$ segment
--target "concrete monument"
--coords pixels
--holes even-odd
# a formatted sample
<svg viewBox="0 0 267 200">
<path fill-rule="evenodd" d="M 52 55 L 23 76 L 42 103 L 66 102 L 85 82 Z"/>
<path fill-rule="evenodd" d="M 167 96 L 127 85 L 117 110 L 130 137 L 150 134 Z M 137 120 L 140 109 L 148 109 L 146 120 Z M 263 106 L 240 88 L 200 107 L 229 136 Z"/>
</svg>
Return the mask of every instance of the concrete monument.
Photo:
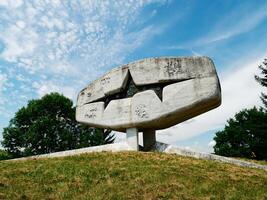
<svg viewBox="0 0 267 200">
<path fill-rule="evenodd" d="M 143 137 L 144 149 L 148 150 L 155 144 L 156 140 L 155 131 L 161 129 L 167 128 L 215 108 L 221 104 L 221 93 L 219 81 L 214 65 L 211 59 L 207 57 L 162 57 L 160 58 L 151 58 L 145 59 L 124 65 L 114 69 L 100 78 L 91 83 L 79 93 L 77 101 L 76 116 L 77 121 L 94 127 L 107 128 L 119 131 L 126 132 L 128 144 L 133 148 L 138 150 L 138 131 L 143 132 Z"/>
</svg>

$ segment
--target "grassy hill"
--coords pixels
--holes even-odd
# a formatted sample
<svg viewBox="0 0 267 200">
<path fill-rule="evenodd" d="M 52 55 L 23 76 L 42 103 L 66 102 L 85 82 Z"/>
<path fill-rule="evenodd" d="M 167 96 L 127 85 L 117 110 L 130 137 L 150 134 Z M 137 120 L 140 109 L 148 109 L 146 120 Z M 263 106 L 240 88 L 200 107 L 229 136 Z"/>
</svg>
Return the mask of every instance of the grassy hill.
<svg viewBox="0 0 267 200">
<path fill-rule="evenodd" d="M 128 152 L 114 153 L 102 152 L 104 153 L 93 153 L 69 157 L 6 162 L 0 161 L 0 199 L 94 199 L 92 200 L 103 199 L 243 199 L 267 199 L 267 172 L 262 170 L 240 167 L 234 165 L 215 162 L 213 161 L 201 160 L 174 155 L 159 153 Z"/>
</svg>

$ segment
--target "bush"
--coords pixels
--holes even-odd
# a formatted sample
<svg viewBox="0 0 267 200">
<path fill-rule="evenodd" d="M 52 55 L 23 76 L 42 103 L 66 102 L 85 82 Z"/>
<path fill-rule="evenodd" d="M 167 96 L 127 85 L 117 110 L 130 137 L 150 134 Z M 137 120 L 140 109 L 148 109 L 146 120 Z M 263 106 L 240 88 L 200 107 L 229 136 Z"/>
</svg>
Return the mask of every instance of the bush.
<svg viewBox="0 0 267 200">
<path fill-rule="evenodd" d="M 0 148 L 0 160 L 6 160 L 14 158 L 12 156 L 12 155 L 7 152 L 8 151 L 2 150 Z"/>
<path fill-rule="evenodd" d="M 224 156 L 237 157 L 241 157 L 257 159 L 267 159 L 267 113 L 263 109 L 259 109 L 255 108 L 249 109 L 245 109 L 236 114 L 234 118 L 232 118 L 227 121 L 228 123 L 222 131 L 217 132 L 214 139 L 216 143 L 214 147 L 214 153 L 220 155 Z"/>
<path fill-rule="evenodd" d="M 11 119 L 8 127 L 4 128 L 2 145 L 11 154 L 16 157 L 34 155 L 49 153 L 85 147 L 110 143 L 114 142 L 114 135 L 109 132 L 102 129 L 91 128 L 78 123 L 75 119 L 75 109 L 71 100 L 57 93 L 51 93 L 37 100 L 33 100 L 29 101 L 27 106 L 20 109 L 16 112 L 15 117 Z"/>
</svg>

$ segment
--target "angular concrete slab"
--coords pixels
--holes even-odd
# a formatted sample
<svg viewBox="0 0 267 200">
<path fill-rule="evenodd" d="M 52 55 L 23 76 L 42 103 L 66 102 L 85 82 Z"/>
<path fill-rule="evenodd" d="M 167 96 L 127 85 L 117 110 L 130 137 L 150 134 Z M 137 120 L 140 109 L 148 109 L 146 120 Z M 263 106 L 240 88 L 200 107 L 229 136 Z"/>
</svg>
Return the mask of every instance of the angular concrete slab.
<svg viewBox="0 0 267 200">
<path fill-rule="evenodd" d="M 135 94 L 132 98 L 131 112 L 133 127 L 137 127 L 141 125 L 142 123 L 146 124 L 149 121 L 154 120 L 159 118 L 162 112 L 161 110 L 162 104 L 161 100 L 158 97 L 153 90 L 146 90 L 146 91 Z"/>
<path fill-rule="evenodd" d="M 96 80 L 87 87 L 85 88 L 79 93 L 77 101 L 77 106 L 81 106 L 86 104 L 100 99 L 105 97 L 104 91 L 102 87 L 101 80 L 97 79 L 99 80 Z"/>
<path fill-rule="evenodd" d="M 90 121 L 90 125 L 93 126 L 98 125 L 101 120 L 102 122 L 103 117 L 104 107 L 104 102 L 95 102 L 97 103 L 92 103 L 83 105 L 82 107 L 78 106 L 77 105 L 76 112 L 80 113 L 80 114 L 76 116 L 76 120 L 81 122 L 82 123 L 87 124 L 88 121 Z"/>
<path fill-rule="evenodd" d="M 114 69 L 99 79 L 93 82 L 80 92 L 77 103 L 76 116 L 77 121 L 93 126 L 112 129 L 125 132 L 127 128 L 136 128 L 140 131 L 147 130 L 155 130 L 169 127 L 215 108 L 221 104 L 221 94 L 219 81 L 212 60 L 206 57 L 165 57 L 163 58 L 150 58 L 130 63 Z M 97 112 L 92 109 L 88 109 L 90 104 L 100 103 L 105 108 L 99 107 Z"/>
<path fill-rule="evenodd" d="M 142 85 L 159 83 L 171 81 L 176 80 L 176 81 L 194 78 L 197 78 L 211 76 L 215 73 L 215 69 L 212 60 L 207 57 L 179 57 L 175 58 L 167 57 L 165 58 L 150 58 L 128 64 L 131 74 L 136 85 Z"/>
<path fill-rule="evenodd" d="M 122 124 L 124 128 L 132 126 L 131 125 L 131 105 L 132 103 L 131 98 L 124 98 L 126 99 L 113 100 L 110 102 L 104 111 L 103 117 L 102 120 L 99 121 L 99 125 L 104 124 L 102 125 L 113 129 L 119 126 L 122 126 Z"/>
<path fill-rule="evenodd" d="M 127 80 L 127 78 L 128 74 L 129 76 L 128 67 L 119 67 L 121 68 L 116 68 L 111 71 L 107 74 L 102 77 L 101 80 L 102 87 L 105 95 L 110 95 L 121 91 L 125 88 Z"/>
</svg>

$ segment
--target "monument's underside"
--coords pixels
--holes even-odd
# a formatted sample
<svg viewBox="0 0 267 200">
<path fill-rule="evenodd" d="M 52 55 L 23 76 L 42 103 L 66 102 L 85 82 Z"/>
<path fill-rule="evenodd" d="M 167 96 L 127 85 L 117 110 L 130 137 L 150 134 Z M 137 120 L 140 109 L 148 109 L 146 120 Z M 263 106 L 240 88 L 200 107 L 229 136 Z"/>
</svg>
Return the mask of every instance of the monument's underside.
<svg viewBox="0 0 267 200">
<path fill-rule="evenodd" d="M 169 127 L 198 115 L 219 106 L 221 102 L 221 94 L 219 81 L 212 60 L 206 57 L 168 57 L 164 58 L 150 58 L 127 64 L 112 70 L 107 74 L 91 83 L 79 93 L 77 102 L 76 115 L 76 121 L 96 127 L 108 128 L 120 131 L 124 131 L 129 128 L 134 127 L 141 131 L 152 129 L 153 130 L 161 129 Z"/>
</svg>

